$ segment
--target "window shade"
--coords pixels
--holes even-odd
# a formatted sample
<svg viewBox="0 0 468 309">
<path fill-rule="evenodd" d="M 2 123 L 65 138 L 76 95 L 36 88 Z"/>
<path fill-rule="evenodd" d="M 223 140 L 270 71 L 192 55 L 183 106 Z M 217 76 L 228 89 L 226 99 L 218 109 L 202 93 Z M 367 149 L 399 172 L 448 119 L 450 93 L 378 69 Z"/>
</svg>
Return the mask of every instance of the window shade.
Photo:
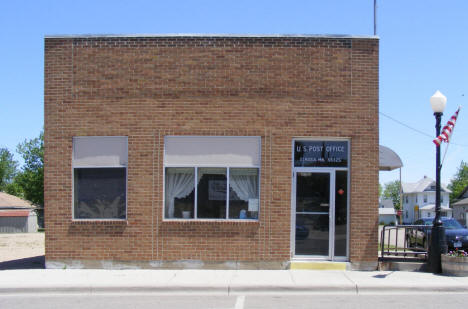
<svg viewBox="0 0 468 309">
<path fill-rule="evenodd" d="M 117 137 L 73 137 L 73 167 L 110 167 L 127 166 L 128 160 L 128 154 L 127 137 Z"/>
<path fill-rule="evenodd" d="M 219 165 L 223 166 L 256 167 L 260 166 L 261 162 L 261 137 L 237 137 L 215 136 L 165 136 L 165 143 L 164 163 L 167 165 L 177 165 L 181 166 L 186 165 L 214 166 Z"/>
</svg>

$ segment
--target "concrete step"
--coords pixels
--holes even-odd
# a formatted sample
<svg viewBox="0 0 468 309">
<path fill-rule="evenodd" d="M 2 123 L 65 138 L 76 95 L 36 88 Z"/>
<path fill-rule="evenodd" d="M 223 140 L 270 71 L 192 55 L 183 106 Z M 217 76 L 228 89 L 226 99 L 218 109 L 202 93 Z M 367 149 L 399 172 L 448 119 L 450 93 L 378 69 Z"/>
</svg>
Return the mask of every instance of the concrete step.
<svg viewBox="0 0 468 309">
<path fill-rule="evenodd" d="M 341 262 L 321 261 L 291 261 L 289 269 L 294 270 L 339 270 L 343 271 L 347 269 L 347 265 L 350 263 L 345 262 Z"/>
<path fill-rule="evenodd" d="M 427 263 L 418 261 L 404 261 L 390 260 L 388 261 L 379 261 L 378 268 L 378 270 L 383 271 L 418 271 L 427 272 L 428 268 Z"/>
</svg>

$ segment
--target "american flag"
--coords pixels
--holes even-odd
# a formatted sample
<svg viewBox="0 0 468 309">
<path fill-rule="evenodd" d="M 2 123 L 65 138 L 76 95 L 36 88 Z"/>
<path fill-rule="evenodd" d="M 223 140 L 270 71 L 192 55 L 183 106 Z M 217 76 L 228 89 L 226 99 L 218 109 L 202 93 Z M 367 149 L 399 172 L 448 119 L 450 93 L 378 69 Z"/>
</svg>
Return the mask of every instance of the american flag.
<svg viewBox="0 0 468 309">
<path fill-rule="evenodd" d="M 459 106 L 457 110 L 455 113 L 450 119 L 444 127 L 443 126 L 442 132 L 437 138 L 432 141 L 438 146 L 444 141 L 448 143 L 456 122 L 460 110 Z"/>
</svg>

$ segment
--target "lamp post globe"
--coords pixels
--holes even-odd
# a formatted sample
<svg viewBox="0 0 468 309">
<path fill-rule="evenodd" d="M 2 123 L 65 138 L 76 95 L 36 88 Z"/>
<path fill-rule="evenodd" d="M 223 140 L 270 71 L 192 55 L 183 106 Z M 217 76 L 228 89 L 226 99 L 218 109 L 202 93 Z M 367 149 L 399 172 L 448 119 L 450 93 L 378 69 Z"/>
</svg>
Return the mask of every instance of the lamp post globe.
<svg viewBox="0 0 468 309">
<path fill-rule="evenodd" d="M 440 159 L 440 146 L 436 144 L 436 191 L 435 212 L 435 216 L 431 233 L 431 239 L 429 251 L 429 262 L 432 273 L 442 273 L 441 264 L 441 254 L 446 253 L 447 251 L 447 246 L 443 224 L 441 220 L 441 204 L 440 193 L 441 189 L 440 180 L 440 172 L 441 168 Z M 430 99 L 431 106 L 436 120 L 436 137 L 440 135 L 441 125 L 441 118 L 446 105 L 447 99 L 438 89 Z"/>
<path fill-rule="evenodd" d="M 444 110 L 446 105 L 447 100 L 445 96 L 438 90 L 437 90 L 430 99 L 431 106 L 434 113 L 443 113 Z"/>
</svg>

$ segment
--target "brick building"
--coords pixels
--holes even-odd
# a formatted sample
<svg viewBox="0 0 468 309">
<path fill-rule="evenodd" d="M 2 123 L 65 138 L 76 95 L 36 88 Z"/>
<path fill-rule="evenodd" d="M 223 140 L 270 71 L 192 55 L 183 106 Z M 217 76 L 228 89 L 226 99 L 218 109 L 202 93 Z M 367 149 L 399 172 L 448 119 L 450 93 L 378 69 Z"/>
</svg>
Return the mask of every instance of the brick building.
<svg viewBox="0 0 468 309">
<path fill-rule="evenodd" d="M 162 268 L 287 268 L 291 261 L 338 261 L 353 269 L 373 269 L 377 263 L 378 185 L 378 39 L 374 37 L 320 36 L 75 36 L 45 37 L 45 210 L 47 267 L 125 267 L 129 265 Z"/>
</svg>

